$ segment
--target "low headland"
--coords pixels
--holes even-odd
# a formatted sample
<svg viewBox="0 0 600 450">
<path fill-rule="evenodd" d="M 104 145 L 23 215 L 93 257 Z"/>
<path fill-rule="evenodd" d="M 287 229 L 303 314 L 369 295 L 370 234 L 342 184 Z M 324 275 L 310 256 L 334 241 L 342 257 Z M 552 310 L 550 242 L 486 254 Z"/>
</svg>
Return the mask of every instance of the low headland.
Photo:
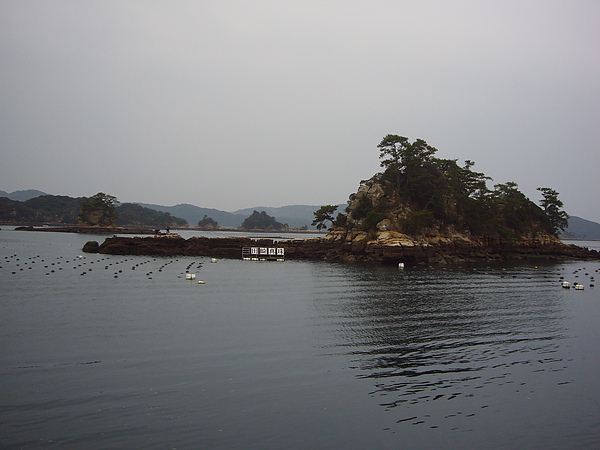
<svg viewBox="0 0 600 450">
<path fill-rule="evenodd" d="M 156 230 L 151 230 L 147 228 L 127 227 L 112 227 L 90 226 L 74 226 L 68 225 L 66 226 L 45 226 L 41 227 L 27 226 L 19 226 L 15 228 L 15 231 L 32 231 L 55 232 L 69 233 L 88 234 L 105 234 L 109 235 L 120 234 L 151 235 L 156 234 Z"/>
<path fill-rule="evenodd" d="M 245 237 L 224 237 L 220 238 L 194 237 L 186 239 L 179 237 L 109 237 L 101 245 L 94 241 L 89 242 L 83 247 L 84 252 L 118 255 L 191 256 L 202 256 L 220 258 L 242 258 L 242 248 L 254 247 L 273 248 L 284 248 L 285 259 L 299 259 L 332 261 L 349 263 L 354 262 L 370 262 L 413 265 L 424 264 L 440 265 L 473 262 L 532 259 L 553 261 L 574 259 L 587 260 L 600 260 L 600 252 L 573 245 L 569 245 L 555 240 L 546 241 L 528 240 L 507 242 L 499 241 L 480 241 L 458 236 L 433 240 L 416 241 L 405 235 L 394 232 L 382 232 L 374 240 L 363 234 L 350 235 L 341 230 L 334 230 L 326 236 L 304 239 L 256 239 Z"/>
</svg>

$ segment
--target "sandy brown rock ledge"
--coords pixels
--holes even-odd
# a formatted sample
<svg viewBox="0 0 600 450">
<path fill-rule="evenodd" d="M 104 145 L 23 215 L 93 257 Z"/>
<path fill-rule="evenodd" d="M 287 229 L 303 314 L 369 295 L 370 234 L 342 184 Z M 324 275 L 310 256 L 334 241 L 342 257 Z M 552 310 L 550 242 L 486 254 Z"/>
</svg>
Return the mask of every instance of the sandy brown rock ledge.
<svg viewBox="0 0 600 450">
<path fill-rule="evenodd" d="M 395 232 L 382 232 L 375 239 L 363 233 L 353 235 L 332 232 L 325 237 L 302 239 L 289 239 L 277 241 L 270 239 L 254 239 L 242 237 L 209 238 L 205 237 L 194 237 L 187 239 L 179 237 L 108 237 L 100 246 L 92 241 L 84 246 L 84 251 L 118 255 L 141 255 L 174 256 L 178 255 L 241 258 L 242 247 L 274 247 L 285 248 L 285 259 L 301 259 L 349 262 L 367 262 L 419 264 L 449 264 L 468 262 L 537 258 L 548 260 L 564 260 L 575 259 L 600 260 L 600 252 L 576 246 L 564 244 L 557 240 L 526 240 L 506 242 L 495 240 L 482 241 L 458 236 L 432 239 L 419 241 Z"/>
</svg>

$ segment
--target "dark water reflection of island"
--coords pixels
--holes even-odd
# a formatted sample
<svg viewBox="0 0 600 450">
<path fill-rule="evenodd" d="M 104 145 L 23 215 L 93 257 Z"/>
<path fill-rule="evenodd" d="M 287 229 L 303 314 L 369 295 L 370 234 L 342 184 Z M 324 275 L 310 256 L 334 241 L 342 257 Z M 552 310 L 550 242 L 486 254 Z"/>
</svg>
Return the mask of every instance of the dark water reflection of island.
<svg viewBox="0 0 600 450">
<path fill-rule="evenodd" d="M 600 263 L 579 262 L 534 266 L 473 266 L 454 269 L 396 268 L 379 265 L 351 265 L 305 261 L 259 262 L 191 257 L 168 258 L 80 254 L 89 237 L 68 233 L 25 233 L 2 229 L 0 233 L 1 329 L 0 381 L 4 401 L 0 404 L 2 444 L 13 447 L 60 446 L 83 448 L 541 448 L 598 447 L 600 436 L 596 355 L 600 354 L 600 291 L 590 286 L 591 274 L 599 275 Z M 586 284 L 584 292 L 560 288 L 560 276 Z M 198 276 L 194 281 L 184 276 L 189 270 Z"/>
<path fill-rule="evenodd" d="M 374 270 L 358 266 L 348 267 L 344 283 L 332 277 L 330 283 L 325 282 L 328 295 L 319 294 L 319 298 L 332 298 L 331 303 L 317 305 L 320 311 L 338 322 L 334 325 L 339 337 L 339 351 L 350 356 L 357 378 L 372 381 L 371 396 L 394 417 L 401 430 L 412 425 L 410 433 L 454 431 L 459 442 L 470 442 L 475 445 L 498 442 L 508 445 L 554 446 L 562 440 L 566 445 L 574 431 L 594 441 L 600 438 L 594 427 L 600 417 L 579 406 L 568 407 L 579 384 L 586 385 L 589 378 L 573 355 L 573 341 L 581 337 L 567 304 L 577 292 L 561 289 L 557 280 L 580 262 L 569 265 L 473 267 L 446 270 L 418 269 L 401 271 L 384 267 Z M 598 355 L 598 344 L 594 342 L 588 350 Z M 591 394 L 585 401 L 592 408 Z"/>
</svg>

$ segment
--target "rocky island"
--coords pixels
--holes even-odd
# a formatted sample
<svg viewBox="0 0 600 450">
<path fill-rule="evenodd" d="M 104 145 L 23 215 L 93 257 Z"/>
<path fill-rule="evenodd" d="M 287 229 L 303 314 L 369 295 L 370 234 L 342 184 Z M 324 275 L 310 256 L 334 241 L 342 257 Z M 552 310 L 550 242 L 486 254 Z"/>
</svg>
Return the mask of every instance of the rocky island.
<svg viewBox="0 0 600 450">
<path fill-rule="evenodd" d="M 418 264 L 450 264 L 466 262 L 532 258 L 553 260 L 572 259 L 600 259 L 599 252 L 560 242 L 558 235 L 568 224 L 568 216 L 563 210 L 557 192 L 550 188 L 537 188 L 543 196 L 539 206 L 525 196 L 514 182 L 495 185 L 493 189 L 486 187 L 490 177 L 472 170 L 474 163 L 467 161 L 461 167 L 456 160 L 441 159 L 434 156 L 437 150 L 420 139 L 410 142 L 406 137 L 388 134 L 378 146 L 383 171 L 361 182 L 357 192 L 351 195 L 345 212 L 334 217 L 336 206 L 326 205 L 316 211 L 314 224 L 320 229 L 329 227 L 328 235 L 319 238 L 274 240 L 233 237 L 223 238 L 192 237 L 187 240 L 179 237 L 108 237 L 101 245 L 93 241 L 86 244 L 83 251 L 125 255 L 184 255 L 241 258 L 243 247 L 276 247 L 284 249 L 285 258 L 354 262 L 368 262 Z"/>
<path fill-rule="evenodd" d="M 94 241 L 87 243 L 83 250 L 87 252 L 118 255 L 195 256 L 242 258 L 242 248 L 253 247 L 275 247 L 284 249 L 286 259 L 302 259 L 347 262 L 373 262 L 397 264 L 401 262 L 408 265 L 425 264 L 452 264 L 464 262 L 493 261 L 515 259 L 533 259 L 556 260 L 581 259 L 600 259 L 600 254 L 596 251 L 551 240 L 545 242 L 536 240 L 483 242 L 466 238 L 461 236 L 431 240 L 416 241 L 400 233 L 387 231 L 379 233 L 376 240 L 362 234 L 347 234 L 342 231 L 332 231 L 325 237 L 302 239 L 288 239 L 276 241 L 272 239 L 254 239 L 242 237 L 209 238 L 205 237 L 180 238 L 126 237 L 109 237 L 100 245 Z"/>
</svg>

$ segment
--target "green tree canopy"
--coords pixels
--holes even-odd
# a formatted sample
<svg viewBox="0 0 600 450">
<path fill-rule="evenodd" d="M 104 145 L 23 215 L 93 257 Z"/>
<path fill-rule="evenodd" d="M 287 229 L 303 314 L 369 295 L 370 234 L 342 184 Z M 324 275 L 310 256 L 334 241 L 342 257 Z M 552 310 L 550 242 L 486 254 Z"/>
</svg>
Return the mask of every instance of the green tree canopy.
<svg viewBox="0 0 600 450">
<path fill-rule="evenodd" d="M 146 226 L 155 228 L 178 227 L 188 226 L 187 220 L 173 216 L 168 212 L 161 212 L 136 204 L 128 203 L 124 203 L 115 208 L 118 215 L 115 223 L 119 226 Z"/>
<path fill-rule="evenodd" d="M 453 159 L 436 158 L 437 149 L 420 138 L 413 142 L 403 136 L 388 133 L 378 145 L 380 164 L 384 170 L 365 183 L 379 183 L 384 191 L 384 197 L 377 199 L 351 195 L 352 210 L 348 212 L 352 225 L 357 223 L 364 229 L 373 229 L 384 217 L 400 225 L 401 230 L 413 233 L 427 229 L 446 229 L 450 226 L 479 235 L 513 237 L 545 232 L 555 235 L 568 226 L 568 215 L 561 209 L 563 205 L 552 188 L 539 188 L 543 196 L 541 208 L 520 192 L 516 183 L 510 182 L 495 185 L 492 191 L 486 186 L 490 178 L 473 170 L 474 163 L 468 159 L 462 167 Z M 324 215 L 317 218 L 331 219 Z"/>
<path fill-rule="evenodd" d="M 205 214 L 202 219 L 198 222 L 197 227 L 199 228 L 210 229 L 214 229 L 219 228 L 219 225 L 217 221 Z"/>
<path fill-rule="evenodd" d="M 114 227 L 117 214 L 115 204 L 118 201 L 116 197 L 100 192 L 89 198 L 82 198 L 80 205 L 80 210 L 78 218 L 79 225 L 109 227 Z"/>
<path fill-rule="evenodd" d="M 557 234 L 566 229 L 569 223 L 569 216 L 562 208 L 564 203 L 558 199 L 558 192 L 553 189 L 547 187 L 541 188 L 542 187 L 536 189 L 541 192 L 543 197 L 540 201 L 540 204 L 546 215 L 548 227 L 550 232 Z"/>
<path fill-rule="evenodd" d="M 338 207 L 337 205 L 323 205 L 316 211 L 314 213 L 315 218 L 311 225 L 316 227 L 319 230 L 327 228 L 326 222 L 334 223 L 334 214 Z"/>
<path fill-rule="evenodd" d="M 251 230 L 282 230 L 288 226 L 286 224 L 282 224 L 275 220 L 275 218 L 270 216 L 264 211 L 259 212 L 254 210 L 252 214 L 247 218 L 244 221 L 241 226 L 242 229 Z"/>
<path fill-rule="evenodd" d="M 397 189 L 403 184 L 407 185 L 420 175 L 421 169 L 426 166 L 433 156 L 438 150 L 430 146 L 423 140 L 419 138 L 412 143 L 406 137 L 388 134 L 382 140 L 378 146 L 380 150 L 381 167 L 384 167 L 386 172 L 395 180 Z"/>
</svg>

